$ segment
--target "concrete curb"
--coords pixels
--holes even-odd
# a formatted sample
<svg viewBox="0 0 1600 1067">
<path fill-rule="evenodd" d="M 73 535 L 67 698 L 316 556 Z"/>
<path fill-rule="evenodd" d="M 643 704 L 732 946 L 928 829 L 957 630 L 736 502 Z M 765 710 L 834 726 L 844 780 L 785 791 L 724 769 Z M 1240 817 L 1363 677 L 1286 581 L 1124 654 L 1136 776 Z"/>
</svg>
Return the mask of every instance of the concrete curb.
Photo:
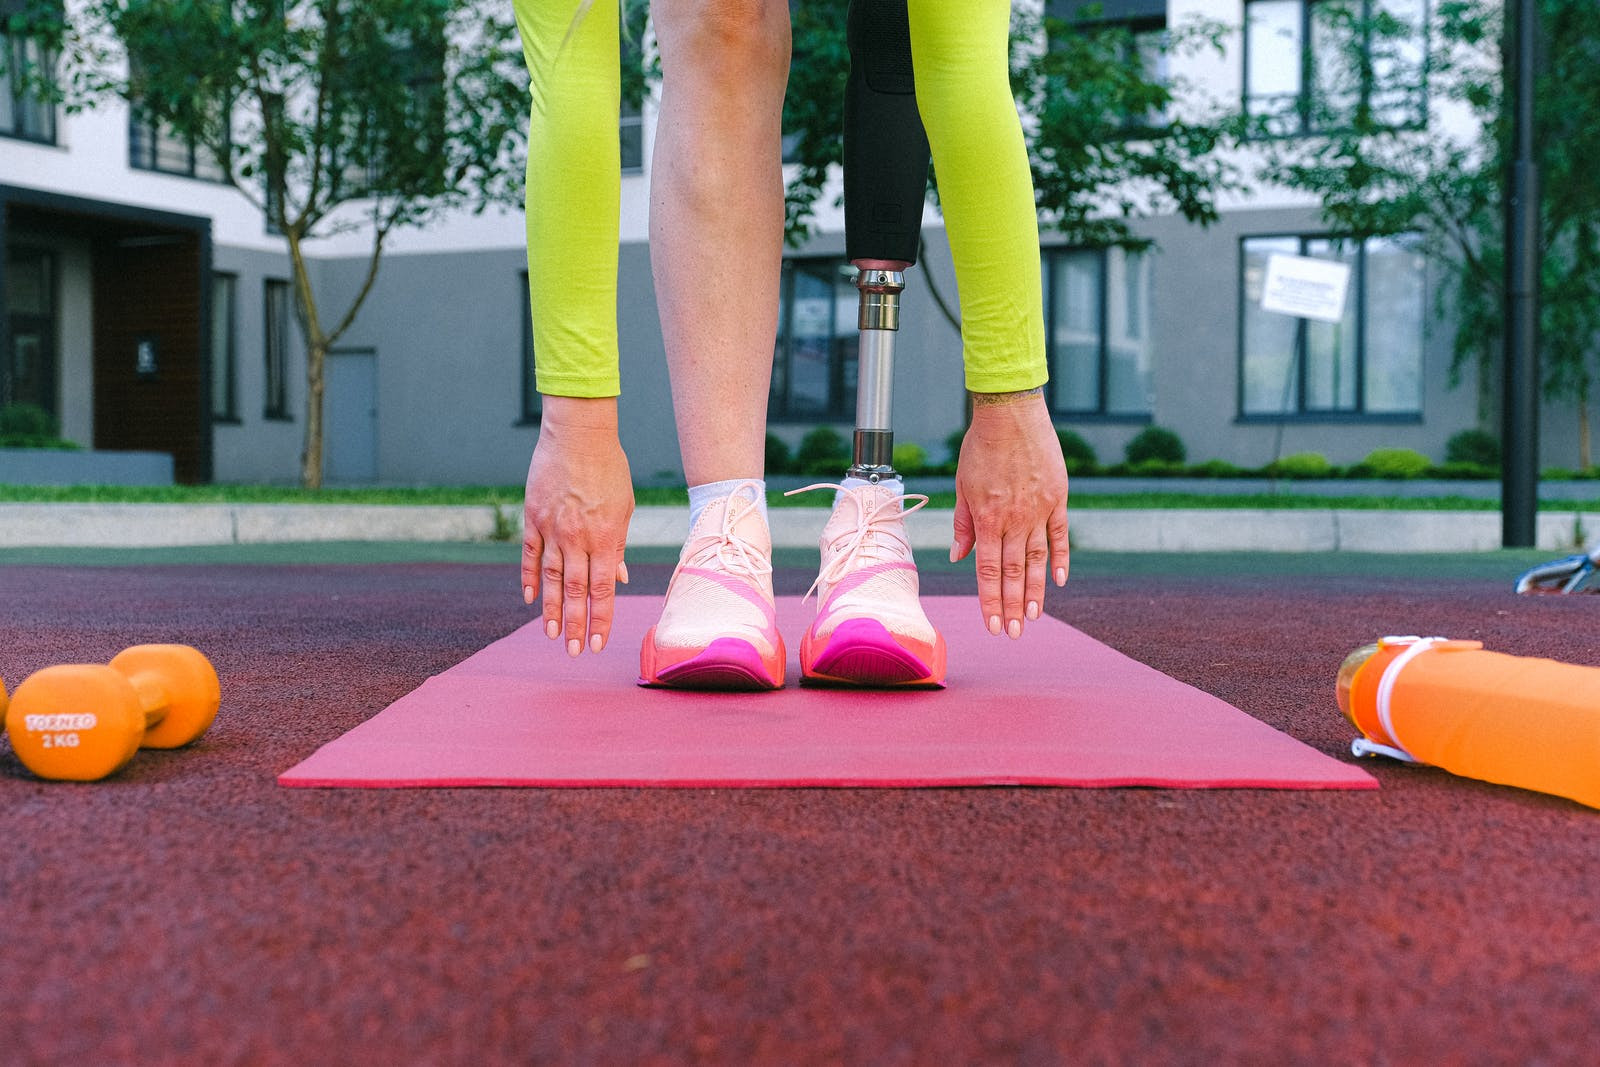
<svg viewBox="0 0 1600 1067">
<path fill-rule="evenodd" d="M 521 510 L 474 506 L 187 504 L 74 504 L 0 503 L 0 547 L 87 547 L 124 548 L 313 542 L 463 542 L 517 539 L 520 535 Z M 1181 509 L 1149 510 L 1081 508 L 1071 513 L 1072 542 L 1076 548 L 1095 551 L 1158 552 L 1249 551 L 1276 552 L 1476 552 L 1500 548 L 1500 517 L 1496 512 L 1442 511 Z M 1575 551 L 1600 530 L 1600 513 L 1545 512 L 1538 517 L 1538 548 L 1553 552 Z M 650 506 L 635 509 L 628 542 L 637 546 L 680 546 L 687 526 L 686 506 Z M 803 549 L 815 545 L 828 513 L 822 508 L 771 509 L 774 546 Z M 914 548 L 946 550 L 952 537 L 953 511 L 924 509 L 906 520 Z"/>
</svg>

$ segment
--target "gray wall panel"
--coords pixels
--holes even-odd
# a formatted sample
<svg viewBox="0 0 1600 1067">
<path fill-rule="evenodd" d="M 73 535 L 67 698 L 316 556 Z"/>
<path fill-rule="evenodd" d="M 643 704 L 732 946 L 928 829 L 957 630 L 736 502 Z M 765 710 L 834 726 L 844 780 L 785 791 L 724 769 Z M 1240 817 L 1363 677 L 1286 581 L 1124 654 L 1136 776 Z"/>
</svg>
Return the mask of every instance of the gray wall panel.
<svg viewBox="0 0 1600 1067">
<path fill-rule="evenodd" d="M 236 407 L 239 424 L 213 424 L 214 474 L 215 481 L 290 484 L 298 482 L 304 431 L 305 355 L 299 325 L 291 320 L 289 341 L 287 379 L 289 421 L 263 419 L 265 396 L 265 357 L 264 284 L 267 279 L 290 280 L 288 256 L 218 245 L 213 250 L 213 270 L 236 275 Z"/>
</svg>

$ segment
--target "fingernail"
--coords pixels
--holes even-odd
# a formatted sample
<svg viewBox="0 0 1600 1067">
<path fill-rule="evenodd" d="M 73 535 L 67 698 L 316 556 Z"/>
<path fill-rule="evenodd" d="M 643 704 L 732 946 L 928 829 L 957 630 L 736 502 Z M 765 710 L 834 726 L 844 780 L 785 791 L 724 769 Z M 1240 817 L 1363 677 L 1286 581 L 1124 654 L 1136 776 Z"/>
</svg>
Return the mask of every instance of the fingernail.
<svg viewBox="0 0 1600 1067">
<path fill-rule="evenodd" d="M 579 639 L 573 638 L 568 640 L 567 645 L 567 651 L 570 657 L 576 658 L 581 654 L 582 644 Z"/>
<path fill-rule="evenodd" d="M 1055 581 L 1059 588 L 1065 585 L 1067 578 L 1067 570 L 1063 567 L 1058 567 L 1055 571 Z"/>
<path fill-rule="evenodd" d="M 952 544 L 949 555 L 950 562 L 956 562 L 958 557 L 958 549 L 956 545 Z"/>
<path fill-rule="evenodd" d="M 990 617 L 988 624 L 988 628 L 992 635 L 997 636 L 1001 635 L 1002 631 L 1001 624 L 1001 620 L 998 614 Z"/>
<path fill-rule="evenodd" d="M 552 619 L 546 621 L 545 630 L 548 638 L 553 639 L 557 638 L 560 633 L 560 623 L 556 620 Z"/>
<path fill-rule="evenodd" d="M 1012 639 L 1016 639 L 1020 637 L 1022 630 L 1022 624 L 1020 620 L 1013 619 L 1009 623 L 1007 628 L 1009 635 Z"/>
<path fill-rule="evenodd" d="M 619 579 L 622 584 L 629 584 L 629 579 L 628 570 L 625 563 L 619 563 L 618 570 Z"/>
<path fill-rule="evenodd" d="M 1029 601 L 1026 607 L 1026 615 L 1029 620 L 1038 620 L 1040 612 L 1038 603 L 1034 601 Z"/>
<path fill-rule="evenodd" d="M 524 604 L 531 605 L 534 599 L 533 590 L 531 586 L 525 586 L 523 589 Z"/>
<path fill-rule="evenodd" d="M 597 653 L 601 652 L 603 645 L 603 640 L 600 634 L 593 634 L 590 639 L 590 648 L 592 652 Z"/>
</svg>

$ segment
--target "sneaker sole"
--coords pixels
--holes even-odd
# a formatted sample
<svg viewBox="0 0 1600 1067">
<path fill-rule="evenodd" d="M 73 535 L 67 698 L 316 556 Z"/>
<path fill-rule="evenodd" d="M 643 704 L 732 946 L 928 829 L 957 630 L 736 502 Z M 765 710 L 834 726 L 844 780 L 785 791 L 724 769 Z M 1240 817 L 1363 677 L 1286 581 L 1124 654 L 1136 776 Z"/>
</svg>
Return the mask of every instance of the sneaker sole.
<svg viewBox="0 0 1600 1067">
<path fill-rule="evenodd" d="M 751 691 L 774 690 L 782 687 L 786 653 L 780 642 L 775 653 L 776 671 L 769 665 L 750 642 L 735 638 L 718 638 L 703 650 L 687 658 L 659 667 L 655 665 L 664 657 L 655 644 L 653 626 L 641 646 L 640 686 L 717 691 Z"/>
<path fill-rule="evenodd" d="M 802 686 L 827 685 L 880 688 L 944 688 L 946 649 L 942 635 L 936 635 L 935 643 L 922 656 L 897 641 L 881 623 L 871 619 L 847 619 L 834 629 L 820 653 L 813 656 L 813 634 L 809 629 L 801 641 Z"/>
</svg>

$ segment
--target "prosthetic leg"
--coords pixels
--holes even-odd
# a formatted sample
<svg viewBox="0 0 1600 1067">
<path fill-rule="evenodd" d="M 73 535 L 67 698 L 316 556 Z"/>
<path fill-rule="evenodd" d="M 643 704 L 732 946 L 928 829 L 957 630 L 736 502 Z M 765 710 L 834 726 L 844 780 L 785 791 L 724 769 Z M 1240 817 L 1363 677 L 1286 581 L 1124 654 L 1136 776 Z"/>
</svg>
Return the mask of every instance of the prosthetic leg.
<svg viewBox="0 0 1600 1067">
<path fill-rule="evenodd" d="M 906 0 L 852 0 L 846 27 L 851 63 L 845 103 L 844 167 L 847 256 L 858 269 L 859 310 L 858 397 L 853 457 L 845 485 L 809 488 L 837 488 L 834 509 L 820 537 L 821 569 L 812 589 L 818 596 L 818 611 L 799 645 L 802 684 L 833 684 L 887 688 L 943 686 L 947 645 L 920 605 L 915 563 L 904 517 L 927 503 L 927 497 L 903 494 L 892 460 L 891 402 L 894 346 L 905 270 L 915 263 L 930 153 L 914 97 Z"/>
<path fill-rule="evenodd" d="M 930 151 L 915 99 L 906 0 L 852 0 L 847 19 L 847 40 L 851 62 L 844 107 L 843 168 L 847 256 L 858 269 L 859 328 L 857 416 L 850 475 L 873 483 L 899 476 L 893 467 L 892 397 L 894 348 L 905 271 L 916 262 Z"/>
</svg>

